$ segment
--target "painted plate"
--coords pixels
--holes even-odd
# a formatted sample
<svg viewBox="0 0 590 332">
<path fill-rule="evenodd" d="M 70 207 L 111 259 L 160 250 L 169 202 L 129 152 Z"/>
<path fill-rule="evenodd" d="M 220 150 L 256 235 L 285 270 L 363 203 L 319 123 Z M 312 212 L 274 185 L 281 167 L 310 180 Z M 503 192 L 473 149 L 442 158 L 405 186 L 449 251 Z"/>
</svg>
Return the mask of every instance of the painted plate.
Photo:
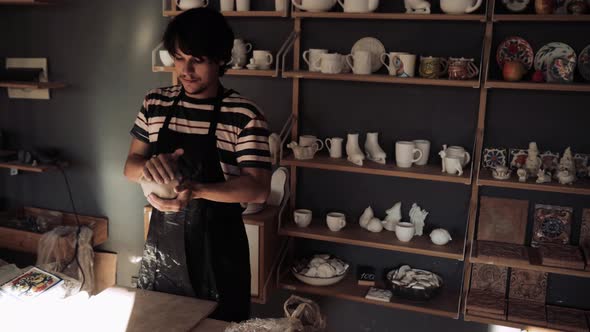
<svg viewBox="0 0 590 332">
<path fill-rule="evenodd" d="M 582 51 L 579 55 L 578 60 L 578 69 L 581 75 L 586 81 L 590 81 L 590 45 L 587 45 Z"/>
<path fill-rule="evenodd" d="M 538 50 L 535 56 L 534 60 L 534 64 L 535 70 L 542 72 L 545 79 L 547 79 L 547 68 L 553 63 L 555 59 L 559 58 L 563 58 L 576 63 L 577 61 L 575 52 L 572 47 L 564 43 L 558 42 L 552 42 L 545 45 Z"/>
<path fill-rule="evenodd" d="M 504 63 L 508 61 L 520 61 L 524 65 L 527 70 L 530 70 L 533 64 L 534 52 L 531 46 L 527 41 L 520 37 L 511 36 L 505 39 L 498 47 L 496 55 L 496 59 L 499 66 L 503 68 Z"/>
<path fill-rule="evenodd" d="M 372 54 L 371 62 L 372 68 L 372 72 L 378 71 L 382 66 L 380 59 L 381 55 L 386 52 L 384 45 L 377 39 L 372 37 L 366 37 L 357 41 L 353 46 L 351 50 L 351 54 L 357 51 L 368 51 Z"/>
</svg>

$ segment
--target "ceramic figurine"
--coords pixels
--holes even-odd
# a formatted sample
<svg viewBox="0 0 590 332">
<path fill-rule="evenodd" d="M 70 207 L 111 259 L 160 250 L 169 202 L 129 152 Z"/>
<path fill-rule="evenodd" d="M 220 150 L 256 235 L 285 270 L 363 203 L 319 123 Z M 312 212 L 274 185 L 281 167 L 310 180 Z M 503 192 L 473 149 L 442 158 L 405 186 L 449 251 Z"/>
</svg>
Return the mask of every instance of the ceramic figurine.
<svg viewBox="0 0 590 332">
<path fill-rule="evenodd" d="M 423 229 L 425 225 L 425 220 L 429 212 L 420 208 L 416 203 L 413 203 L 412 207 L 409 213 L 410 218 L 410 222 L 415 225 L 415 234 L 419 236 L 423 235 Z"/>
<path fill-rule="evenodd" d="M 386 154 L 379 145 L 378 140 L 378 132 L 371 132 L 367 134 L 365 145 L 365 149 L 366 155 L 368 159 L 381 164 L 386 164 Z"/>
<path fill-rule="evenodd" d="M 360 217 L 359 220 L 359 224 L 361 227 L 366 229 L 369 223 L 374 216 L 374 213 L 371 207 L 370 206 L 366 208 L 363 213 Z"/>
<path fill-rule="evenodd" d="M 492 177 L 498 180 L 505 180 L 509 179 L 511 174 L 511 170 L 508 167 L 504 166 L 496 166 L 492 171 Z"/>
<path fill-rule="evenodd" d="M 431 5 L 428 1 L 424 0 L 404 0 L 405 10 L 406 8 L 406 13 L 415 14 L 430 14 L 431 10 L 430 12 Z"/>
<path fill-rule="evenodd" d="M 430 234 L 430 238 L 433 243 L 437 245 L 444 245 L 448 243 L 452 239 L 448 231 L 444 229 L 440 228 L 436 229 L 434 229 Z"/>
<path fill-rule="evenodd" d="M 396 222 L 394 223 L 400 222 L 402 218 L 401 211 L 401 207 L 402 203 L 401 202 L 397 202 L 394 206 L 387 210 L 386 211 L 387 217 L 386 215 L 385 221 L 388 222 Z"/>
<path fill-rule="evenodd" d="M 518 179 L 519 177 L 519 182 L 526 182 L 527 176 L 527 171 L 523 168 L 519 168 L 517 171 Z"/>
<path fill-rule="evenodd" d="M 575 175 L 575 165 L 570 147 L 567 147 L 559 163 L 559 170 L 561 171 L 566 170 L 571 173 Z"/>
<path fill-rule="evenodd" d="M 557 172 L 557 177 L 560 184 L 566 184 L 570 185 L 574 182 L 575 178 L 575 174 L 567 170 L 561 170 Z"/>
<path fill-rule="evenodd" d="M 536 175 L 542 163 L 539 155 L 539 151 L 536 142 L 530 142 L 529 145 L 527 158 L 525 162 L 525 171 L 526 169 L 528 175 L 533 177 L 535 173 Z"/>
<path fill-rule="evenodd" d="M 442 165 L 442 172 L 446 172 L 445 162 L 446 154 L 447 144 L 443 145 L 443 149 L 439 152 L 439 156 L 441 157 Z"/>
<path fill-rule="evenodd" d="M 540 183 L 539 184 L 543 183 L 547 183 L 551 182 L 551 175 L 550 173 L 546 173 L 543 169 L 539 169 L 538 173 L 537 174 L 537 178 L 536 183 Z"/>
<path fill-rule="evenodd" d="M 399 223 L 396 221 L 392 220 L 388 221 L 386 220 L 382 220 L 381 223 L 384 229 L 388 230 L 389 231 L 395 231 L 396 225 Z"/>
<path fill-rule="evenodd" d="M 383 229 L 383 227 L 380 220 L 377 218 L 372 218 L 369 222 L 367 226 L 367 230 L 368 230 L 375 233 L 381 232 Z"/>
<path fill-rule="evenodd" d="M 358 133 L 348 134 L 347 137 L 346 150 L 348 162 L 349 161 L 359 166 L 363 166 L 363 161 L 365 157 L 359 145 L 358 140 Z"/>
<path fill-rule="evenodd" d="M 281 140 L 279 135 L 275 133 L 273 133 L 269 135 L 269 150 L 271 157 L 271 162 L 274 164 L 278 164 L 281 156 L 280 157 Z"/>
<path fill-rule="evenodd" d="M 255 70 L 259 68 L 258 67 L 256 63 L 254 58 L 252 58 L 248 61 L 250 62 L 246 65 L 247 69 L 251 70 Z"/>
</svg>

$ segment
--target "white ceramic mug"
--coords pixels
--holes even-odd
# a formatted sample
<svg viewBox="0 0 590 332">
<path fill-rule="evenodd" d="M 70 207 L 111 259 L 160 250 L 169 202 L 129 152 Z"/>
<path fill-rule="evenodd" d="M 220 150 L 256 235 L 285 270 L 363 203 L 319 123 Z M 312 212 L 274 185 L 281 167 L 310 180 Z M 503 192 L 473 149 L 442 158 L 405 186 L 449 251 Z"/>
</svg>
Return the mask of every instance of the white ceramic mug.
<svg viewBox="0 0 590 332">
<path fill-rule="evenodd" d="M 308 66 L 310 72 L 320 72 L 321 68 L 318 66 L 314 65 L 321 56 L 323 54 L 328 53 L 328 49 L 309 49 L 309 50 L 304 51 L 302 56 L 304 61 L 305 61 Z"/>
<path fill-rule="evenodd" d="M 431 144 L 430 141 L 426 140 L 415 140 L 413 141 L 415 144 L 417 149 L 421 150 L 422 152 L 422 156 L 417 162 L 416 160 L 416 165 L 418 165 L 422 166 L 427 164 L 430 152 L 430 148 Z"/>
<path fill-rule="evenodd" d="M 352 70 L 354 74 L 358 74 L 365 75 L 372 73 L 371 60 L 371 53 L 368 51 L 355 51 L 354 53 L 346 56 L 346 61 L 348 65 Z"/>
<path fill-rule="evenodd" d="M 235 9 L 235 0 L 220 0 L 220 9 L 222 12 L 229 11 L 234 11 Z"/>
<path fill-rule="evenodd" d="M 383 53 L 380 58 L 381 63 L 385 65 L 389 72 L 389 75 L 399 77 L 414 77 L 415 75 L 416 55 L 408 53 L 402 52 L 391 52 L 389 53 Z"/>
<path fill-rule="evenodd" d="M 329 152 L 330 157 L 333 158 L 341 158 L 342 156 L 342 152 L 343 138 L 335 137 L 331 138 L 327 138 L 325 141 L 325 145 Z"/>
<path fill-rule="evenodd" d="M 371 9 L 369 4 L 369 0 L 338 0 L 338 2 L 343 9 L 344 12 L 349 13 L 366 13 L 371 12 Z"/>
<path fill-rule="evenodd" d="M 423 154 L 421 150 L 417 149 L 414 142 L 404 141 L 398 141 L 395 145 L 396 163 L 398 167 L 403 168 L 410 168 L 414 162 L 415 163 L 422 158 Z"/>
<path fill-rule="evenodd" d="M 346 226 L 346 218 L 344 214 L 336 212 L 331 212 L 327 214 L 326 218 L 326 222 L 329 229 L 334 232 L 339 231 Z"/>
<path fill-rule="evenodd" d="M 285 11 L 287 6 L 287 1 L 289 0 L 275 0 L 275 10 L 280 12 L 284 12 Z"/>
<path fill-rule="evenodd" d="M 455 157 L 459 158 L 462 166 L 464 166 L 468 164 L 470 160 L 470 155 L 463 147 L 457 146 L 451 146 L 446 149 L 446 156 L 449 157 Z"/>
<path fill-rule="evenodd" d="M 410 242 L 413 237 L 415 233 L 415 228 L 414 224 L 407 222 L 398 222 L 395 228 L 395 233 L 398 240 L 402 242 Z"/>
<path fill-rule="evenodd" d="M 272 64 L 274 60 L 274 58 L 270 51 L 264 50 L 254 50 L 253 53 L 253 59 L 255 60 L 255 64 L 261 69 L 269 69 Z"/>
<path fill-rule="evenodd" d="M 321 56 L 311 66 L 315 68 L 319 67 L 322 73 L 331 74 L 337 74 L 343 72 L 343 64 L 342 55 L 338 53 L 324 53 L 319 55 Z"/>
<path fill-rule="evenodd" d="M 318 137 L 311 135 L 303 135 L 299 137 L 299 146 L 306 147 L 317 145 L 317 151 L 319 151 L 323 149 L 324 145 L 322 141 L 316 138 Z"/>
<path fill-rule="evenodd" d="M 190 9 L 195 8 L 207 7 L 209 3 L 209 0 L 177 0 L 176 3 L 178 7 L 182 10 L 186 10 Z"/>
<path fill-rule="evenodd" d="M 312 220 L 312 211 L 307 209 L 298 209 L 294 211 L 294 221 L 298 227 L 302 227 L 303 228 L 309 226 Z"/>
<path fill-rule="evenodd" d="M 237 11 L 250 11 L 250 0 L 236 0 L 236 7 Z"/>
</svg>

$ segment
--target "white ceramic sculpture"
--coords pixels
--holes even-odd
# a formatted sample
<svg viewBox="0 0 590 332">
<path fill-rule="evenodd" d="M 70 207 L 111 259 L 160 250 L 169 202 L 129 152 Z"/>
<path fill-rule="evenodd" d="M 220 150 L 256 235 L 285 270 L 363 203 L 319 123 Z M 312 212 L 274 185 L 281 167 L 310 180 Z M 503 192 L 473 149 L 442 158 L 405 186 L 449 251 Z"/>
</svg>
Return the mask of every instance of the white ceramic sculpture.
<svg viewBox="0 0 590 332">
<path fill-rule="evenodd" d="M 371 207 L 372 206 L 370 206 L 366 208 L 363 213 L 360 217 L 359 219 L 359 223 L 360 227 L 366 229 L 369 223 L 374 216 L 374 213 Z"/>
<path fill-rule="evenodd" d="M 371 132 L 367 134 L 365 145 L 365 149 L 366 155 L 368 159 L 381 164 L 386 164 L 386 155 L 382 148 L 379 146 L 378 139 L 378 132 Z"/>
<path fill-rule="evenodd" d="M 506 180 L 510 178 L 511 172 L 508 167 L 504 166 L 496 166 L 492 171 L 492 177 L 498 180 Z"/>
<path fill-rule="evenodd" d="M 398 223 L 398 222 L 391 220 L 392 221 L 382 220 L 381 223 L 384 229 L 385 229 L 389 231 L 395 231 L 396 226 Z"/>
<path fill-rule="evenodd" d="M 561 170 L 557 172 L 557 177 L 560 184 L 566 184 L 570 185 L 574 182 L 575 178 L 575 173 L 571 172 L 567 170 Z"/>
<path fill-rule="evenodd" d="M 363 161 L 365 157 L 359 145 L 358 140 L 358 132 L 353 134 L 348 134 L 347 137 L 346 150 L 348 162 L 349 161 L 359 166 L 363 166 Z"/>
<path fill-rule="evenodd" d="M 406 13 L 415 14 L 430 14 L 431 10 L 430 12 L 431 5 L 428 1 L 424 0 L 404 0 L 405 10 L 406 8 Z"/>
<path fill-rule="evenodd" d="M 437 245 L 444 245 L 448 243 L 452 239 L 448 231 L 444 229 L 440 228 L 436 229 L 434 229 L 430 234 L 430 238 L 433 243 Z"/>
<path fill-rule="evenodd" d="M 517 175 L 519 179 L 519 182 L 526 182 L 527 176 L 527 171 L 525 169 L 521 168 L 517 170 Z"/>
<path fill-rule="evenodd" d="M 559 170 L 561 171 L 566 170 L 573 174 L 575 174 L 575 166 L 572 154 L 571 149 L 569 146 L 564 152 L 562 158 L 560 159 L 559 166 Z"/>
<path fill-rule="evenodd" d="M 547 173 L 542 169 L 539 169 L 538 173 L 537 174 L 537 178 L 536 183 L 546 183 L 551 182 L 551 175 Z"/>
<path fill-rule="evenodd" d="M 419 236 L 423 235 L 423 229 L 425 225 L 425 220 L 429 212 L 420 208 L 416 203 L 413 203 L 412 207 L 409 213 L 410 218 L 410 222 L 415 225 L 415 234 Z"/>
<path fill-rule="evenodd" d="M 401 209 L 402 204 L 401 202 L 397 202 L 394 206 L 387 210 L 386 211 L 387 217 L 386 215 L 385 221 L 388 222 L 394 222 L 396 223 L 402 220 Z"/>
<path fill-rule="evenodd" d="M 537 156 L 539 155 L 539 151 L 536 142 L 530 142 L 529 145 L 528 151 L 528 155 L 525 163 L 525 167 L 524 167 L 527 172 L 528 175 L 533 176 L 538 173 L 538 171 L 541 165 L 541 159 Z"/>
<path fill-rule="evenodd" d="M 269 140 L 269 150 L 271 157 L 271 162 L 274 164 L 278 164 L 280 157 L 281 140 L 279 135 L 275 133 L 272 133 L 269 137 L 268 142 Z"/>
<path fill-rule="evenodd" d="M 375 233 L 381 232 L 383 229 L 383 227 L 380 220 L 377 218 L 372 218 L 369 222 L 367 226 L 367 230 L 368 230 Z"/>
</svg>

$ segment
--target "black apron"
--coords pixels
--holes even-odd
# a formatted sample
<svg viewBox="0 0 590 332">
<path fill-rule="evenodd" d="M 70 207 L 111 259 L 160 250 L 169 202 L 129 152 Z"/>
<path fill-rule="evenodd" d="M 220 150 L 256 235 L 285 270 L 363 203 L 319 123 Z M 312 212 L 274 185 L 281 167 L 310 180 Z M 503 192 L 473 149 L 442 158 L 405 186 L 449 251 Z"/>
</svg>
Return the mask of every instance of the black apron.
<svg viewBox="0 0 590 332">
<path fill-rule="evenodd" d="M 241 214 L 244 209 L 237 203 L 223 203 L 202 199 L 190 200 L 188 207 L 177 213 L 164 213 L 155 209 L 153 210 L 138 279 L 139 288 L 218 301 L 218 307 L 211 317 L 216 319 L 228 321 L 241 321 L 249 318 L 250 310 L 250 279 L 249 246 Z M 193 181 L 201 183 L 212 183 L 225 181 L 218 154 L 216 131 L 222 100 L 234 91 L 223 92 L 224 88 L 220 86 L 211 115 L 210 127 L 207 135 L 185 134 L 168 129 L 173 114 L 178 111 L 177 106 L 179 101 L 184 95 L 183 89 L 175 100 L 158 135 L 158 140 L 150 146 L 155 154 L 171 153 L 180 148 L 184 148 L 184 154 L 179 161 L 179 166 L 184 177 L 189 177 Z"/>
</svg>

